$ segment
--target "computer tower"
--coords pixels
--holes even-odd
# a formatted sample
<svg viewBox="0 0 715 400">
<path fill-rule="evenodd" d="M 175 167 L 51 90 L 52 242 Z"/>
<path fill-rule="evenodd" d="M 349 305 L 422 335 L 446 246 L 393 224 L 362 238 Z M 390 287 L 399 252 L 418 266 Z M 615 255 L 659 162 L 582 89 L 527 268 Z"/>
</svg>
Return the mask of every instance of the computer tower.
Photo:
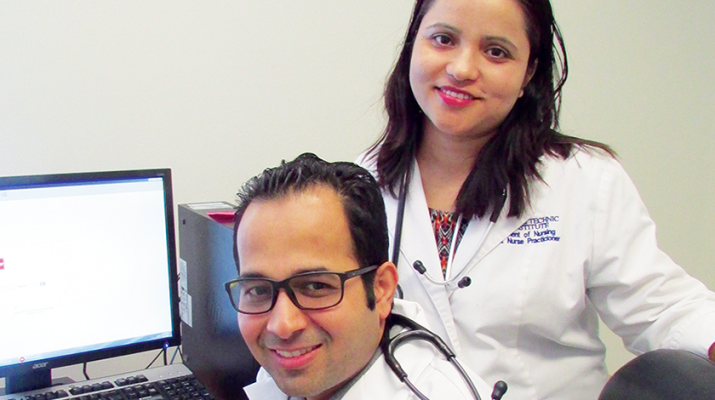
<svg viewBox="0 0 715 400">
<path fill-rule="evenodd" d="M 254 381 L 259 367 L 242 339 L 237 322 L 237 315 L 224 288 L 224 283 L 238 276 L 233 257 L 233 205 L 223 202 L 187 204 L 178 205 L 179 245 L 179 261 L 182 331 L 182 347 L 184 364 L 207 386 L 209 391 L 221 400 L 241 400 L 247 398 L 242 388 Z"/>
</svg>

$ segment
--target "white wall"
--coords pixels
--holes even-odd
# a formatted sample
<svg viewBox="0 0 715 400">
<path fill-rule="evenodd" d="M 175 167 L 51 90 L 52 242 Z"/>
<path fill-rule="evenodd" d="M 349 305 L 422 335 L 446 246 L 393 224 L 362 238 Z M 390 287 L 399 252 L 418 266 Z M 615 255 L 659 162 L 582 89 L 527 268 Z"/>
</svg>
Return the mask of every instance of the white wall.
<svg viewBox="0 0 715 400">
<path fill-rule="evenodd" d="M 409 18 L 413 0 L 140 1 L 77 1 L 49 2 L 0 0 L 0 176 L 8 175 L 160 167 L 173 168 L 176 203 L 232 199 L 241 183 L 265 168 L 309 150 L 329 160 L 351 160 L 376 139 L 382 125 L 381 90 Z M 566 133 L 602 141 L 614 145 L 659 226 L 660 245 L 678 262 L 715 289 L 715 275 L 712 271 L 715 216 L 715 161 L 709 156 L 715 149 L 715 73 L 711 67 L 715 62 L 715 2 L 708 0 L 671 1 L 663 0 L 552 0 L 567 43 L 571 72 L 564 96 L 562 127 Z M 145 367 L 155 353 L 90 364 L 91 377 Z M 613 370 L 629 358 L 612 336 L 604 335 L 609 345 L 609 368 Z M 60 371 L 81 380 L 81 369 L 74 367 Z"/>
</svg>

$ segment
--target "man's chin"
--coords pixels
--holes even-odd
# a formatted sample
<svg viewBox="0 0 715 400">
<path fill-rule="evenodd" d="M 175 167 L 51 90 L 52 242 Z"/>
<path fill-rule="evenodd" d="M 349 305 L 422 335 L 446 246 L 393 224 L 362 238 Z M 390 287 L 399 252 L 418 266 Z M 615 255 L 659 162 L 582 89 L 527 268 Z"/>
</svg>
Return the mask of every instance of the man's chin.
<svg viewBox="0 0 715 400">
<path fill-rule="evenodd" d="M 318 399 L 327 399 L 334 390 L 329 389 L 327 390 L 318 382 L 314 379 L 305 379 L 308 377 L 303 377 L 289 378 L 283 377 L 280 379 L 276 379 L 276 383 L 282 392 L 292 397 L 306 398 L 311 400 Z"/>
</svg>

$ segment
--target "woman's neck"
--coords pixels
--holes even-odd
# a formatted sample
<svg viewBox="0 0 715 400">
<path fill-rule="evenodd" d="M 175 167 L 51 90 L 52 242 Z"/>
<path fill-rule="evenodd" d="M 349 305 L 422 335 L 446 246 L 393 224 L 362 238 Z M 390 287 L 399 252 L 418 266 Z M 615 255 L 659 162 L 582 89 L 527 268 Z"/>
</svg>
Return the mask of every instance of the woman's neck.
<svg viewBox="0 0 715 400">
<path fill-rule="evenodd" d="M 417 152 L 417 160 L 427 203 L 430 208 L 446 211 L 454 211 L 456 198 L 464 182 L 470 173 L 479 152 L 491 136 L 473 138 L 440 132 L 434 125 L 426 121 L 421 143 Z"/>
</svg>

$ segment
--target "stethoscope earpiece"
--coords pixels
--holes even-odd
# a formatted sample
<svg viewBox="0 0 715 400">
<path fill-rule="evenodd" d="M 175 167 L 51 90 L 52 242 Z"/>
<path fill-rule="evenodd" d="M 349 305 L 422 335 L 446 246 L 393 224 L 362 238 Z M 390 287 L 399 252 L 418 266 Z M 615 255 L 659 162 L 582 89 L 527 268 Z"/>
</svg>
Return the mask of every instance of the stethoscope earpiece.
<svg viewBox="0 0 715 400">
<path fill-rule="evenodd" d="M 440 281 L 433 278 L 426 272 L 426 268 L 420 260 L 416 260 L 413 264 L 413 268 L 421 275 L 423 276 L 429 281 L 434 284 L 444 286 L 449 286 L 453 284 L 459 276 L 446 281 Z M 471 285 L 472 281 L 469 276 L 463 276 L 457 283 L 457 288 L 465 288 Z"/>
<path fill-rule="evenodd" d="M 504 381 L 500 380 L 495 383 L 491 396 L 493 400 L 500 400 L 503 396 L 507 390 L 508 386 L 507 385 Z"/>
<path fill-rule="evenodd" d="M 426 273 L 426 269 L 423 263 L 419 260 L 418 260 L 413 263 L 413 267 L 416 271 L 422 275 L 423 275 Z"/>
</svg>

